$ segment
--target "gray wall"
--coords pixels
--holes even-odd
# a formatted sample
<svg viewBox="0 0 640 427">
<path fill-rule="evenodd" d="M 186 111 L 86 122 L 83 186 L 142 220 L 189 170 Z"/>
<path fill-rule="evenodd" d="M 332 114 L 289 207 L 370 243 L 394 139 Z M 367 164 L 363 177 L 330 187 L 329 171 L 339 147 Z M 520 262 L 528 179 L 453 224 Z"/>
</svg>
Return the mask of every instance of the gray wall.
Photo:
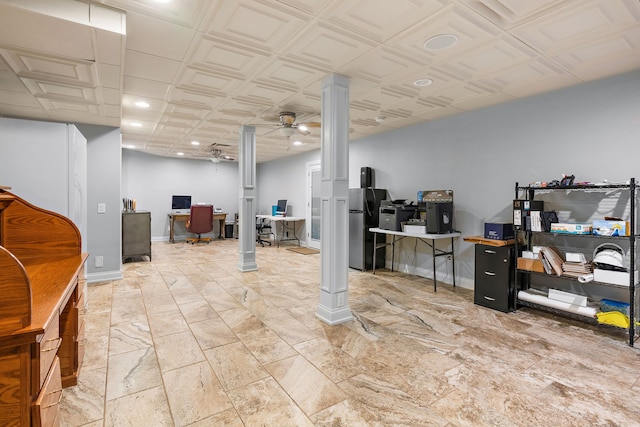
<svg viewBox="0 0 640 427">
<path fill-rule="evenodd" d="M 233 221 L 233 215 L 238 211 L 239 181 L 238 164 L 234 162 L 213 163 L 207 160 L 175 159 L 150 155 L 130 150 L 122 150 L 122 197 L 136 200 L 137 210 L 151 212 L 151 234 L 154 241 L 169 240 L 169 220 L 167 214 L 171 209 L 171 195 L 192 195 L 192 203 L 207 203 L 228 213 L 227 220 Z M 184 223 L 177 223 L 176 239 L 184 239 L 188 234 L 184 227 Z M 209 236 L 218 235 L 217 226 Z"/>
<path fill-rule="evenodd" d="M 549 181 L 560 178 L 563 173 L 575 174 L 578 181 L 623 181 L 639 176 L 638 157 L 640 153 L 640 71 L 457 115 L 350 142 L 350 187 L 359 187 L 359 167 L 370 166 L 376 170 L 376 188 L 387 188 L 392 198 L 403 198 L 416 201 L 418 190 L 437 189 L 450 189 L 454 190 L 455 226 L 465 236 L 482 235 L 485 221 L 510 221 L 515 182 L 526 184 L 533 181 Z M 285 187 L 291 204 L 303 206 L 304 200 L 304 163 L 315 155 L 311 153 L 264 164 L 259 167 L 259 198 L 261 210 Z M 420 244 L 415 259 L 413 254 L 414 242 L 407 242 L 404 252 L 395 258 L 400 270 L 430 276 L 428 251 Z M 456 244 L 456 277 L 463 286 L 472 287 L 474 267 L 473 245 L 459 240 Z M 291 179 L 293 173 L 300 179 Z M 440 258 L 439 263 L 449 262 Z M 445 280 L 451 282 L 450 274 Z"/>
<path fill-rule="evenodd" d="M 121 218 L 120 186 L 121 164 L 120 132 L 119 128 L 79 124 L 78 128 L 87 139 L 87 206 L 88 246 L 89 258 L 87 262 L 87 282 L 95 282 L 118 279 L 122 277 L 121 268 L 121 244 L 120 240 Z M 95 256 L 103 256 L 103 267 L 95 267 Z M 105 214 L 99 214 L 97 207 L 99 203 L 104 203 L 106 207 Z"/>
</svg>

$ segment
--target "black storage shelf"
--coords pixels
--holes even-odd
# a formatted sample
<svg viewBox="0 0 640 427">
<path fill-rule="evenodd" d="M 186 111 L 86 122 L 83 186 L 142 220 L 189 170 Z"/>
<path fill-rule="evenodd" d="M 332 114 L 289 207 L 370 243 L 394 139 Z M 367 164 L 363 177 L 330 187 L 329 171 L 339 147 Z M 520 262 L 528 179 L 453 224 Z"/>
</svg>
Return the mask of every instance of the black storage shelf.
<svg viewBox="0 0 640 427">
<path fill-rule="evenodd" d="M 637 269 L 636 250 L 636 241 L 638 236 L 636 232 L 637 206 L 637 188 L 635 178 L 631 178 L 628 184 L 584 185 L 578 185 L 551 187 L 520 186 L 516 182 L 515 189 L 515 199 L 522 199 L 520 192 L 524 192 L 524 200 L 533 200 L 536 194 L 542 194 L 565 190 L 572 190 L 584 192 L 599 192 L 618 189 L 629 195 L 630 204 L 628 210 L 629 223 L 632 235 L 626 236 L 600 236 L 588 234 L 576 234 L 526 231 L 519 227 L 515 227 L 516 237 L 515 242 L 516 256 L 521 253 L 521 248 L 532 249 L 534 235 L 544 235 L 553 239 L 570 237 L 568 238 L 614 240 L 628 242 L 629 260 L 629 285 L 620 285 L 593 281 L 584 283 L 573 277 L 552 275 L 517 268 L 517 262 L 515 268 L 516 290 L 527 289 L 531 286 L 531 277 L 536 276 L 577 283 L 583 286 L 591 286 L 597 288 L 628 291 L 628 301 L 622 301 L 629 304 L 630 326 L 626 329 L 628 337 L 628 345 L 633 346 L 638 337 L 636 333 L 638 298 L 638 289 L 640 285 L 634 284 L 633 272 Z M 619 330 L 623 328 L 599 324 L 597 320 L 522 300 L 516 297 L 516 307 L 529 307 L 600 325 L 605 328 Z M 518 283 L 519 274 L 523 277 L 523 283 Z M 519 242 L 518 236 L 523 237 L 523 243 Z"/>
</svg>

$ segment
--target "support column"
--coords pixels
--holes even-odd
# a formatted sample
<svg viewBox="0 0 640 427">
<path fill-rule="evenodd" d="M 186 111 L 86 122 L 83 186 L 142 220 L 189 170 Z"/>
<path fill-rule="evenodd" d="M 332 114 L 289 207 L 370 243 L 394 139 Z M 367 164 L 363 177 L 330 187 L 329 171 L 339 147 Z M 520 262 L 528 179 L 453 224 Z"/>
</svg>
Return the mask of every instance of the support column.
<svg viewBox="0 0 640 427">
<path fill-rule="evenodd" d="M 238 269 L 243 272 L 254 271 L 258 269 L 256 262 L 256 240 L 255 238 L 256 226 L 256 140 L 255 127 L 249 126 L 241 126 L 239 134 L 239 178 L 240 183 L 239 194 L 239 254 Z"/>
<path fill-rule="evenodd" d="M 321 273 L 320 300 L 316 316 L 331 326 L 352 320 L 348 297 L 348 238 L 349 234 L 348 211 L 348 182 L 349 151 L 348 147 L 349 129 L 349 82 L 346 76 L 331 74 L 322 82 L 321 185 Z"/>
</svg>

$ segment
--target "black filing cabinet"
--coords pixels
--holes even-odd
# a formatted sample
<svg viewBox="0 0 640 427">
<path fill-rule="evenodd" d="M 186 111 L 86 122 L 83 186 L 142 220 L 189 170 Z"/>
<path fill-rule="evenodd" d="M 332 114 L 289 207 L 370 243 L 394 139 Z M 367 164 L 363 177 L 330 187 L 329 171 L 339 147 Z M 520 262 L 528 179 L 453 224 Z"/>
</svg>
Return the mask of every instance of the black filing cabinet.
<svg viewBox="0 0 640 427">
<path fill-rule="evenodd" d="M 478 244 L 475 247 L 475 280 L 474 303 L 480 305 L 500 311 L 507 312 L 514 310 L 515 301 L 514 294 L 514 246 L 502 246 L 500 247 Z"/>
</svg>

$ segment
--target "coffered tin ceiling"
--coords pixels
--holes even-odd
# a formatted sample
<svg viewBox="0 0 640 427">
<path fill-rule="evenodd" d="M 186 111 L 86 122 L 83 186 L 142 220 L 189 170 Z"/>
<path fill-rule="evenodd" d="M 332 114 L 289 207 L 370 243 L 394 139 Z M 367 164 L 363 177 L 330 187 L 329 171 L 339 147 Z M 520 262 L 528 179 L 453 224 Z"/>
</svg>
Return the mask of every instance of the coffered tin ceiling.
<svg viewBox="0 0 640 427">
<path fill-rule="evenodd" d="M 121 126 L 123 146 L 157 155 L 208 158 L 213 145 L 221 154 L 236 158 L 239 127 L 245 124 L 256 125 L 258 162 L 262 162 L 320 147 L 320 133 L 317 127 L 304 135 L 296 131 L 290 137 L 277 130 L 281 111 L 296 113 L 296 123 L 321 121 L 320 91 L 322 79 L 334 72 L 350 77 L 350 139 L 354 139 L 617 74 L 640 69 L 640 1 L 634 0 L 227 0 L 98 0 L 89 3 L 71 0 L 24 1 L 0 0 L 0 116 Z M 426 40 L 439 35 L 454 35 L 458 42 L 443 50 L 437 39 L 431 49 L 425 47 Z M 145 101 L 149 107 L 136 107 L 136 101 Z M 298 138 L 304 145 L 292 145 Z"/>
</svg>

